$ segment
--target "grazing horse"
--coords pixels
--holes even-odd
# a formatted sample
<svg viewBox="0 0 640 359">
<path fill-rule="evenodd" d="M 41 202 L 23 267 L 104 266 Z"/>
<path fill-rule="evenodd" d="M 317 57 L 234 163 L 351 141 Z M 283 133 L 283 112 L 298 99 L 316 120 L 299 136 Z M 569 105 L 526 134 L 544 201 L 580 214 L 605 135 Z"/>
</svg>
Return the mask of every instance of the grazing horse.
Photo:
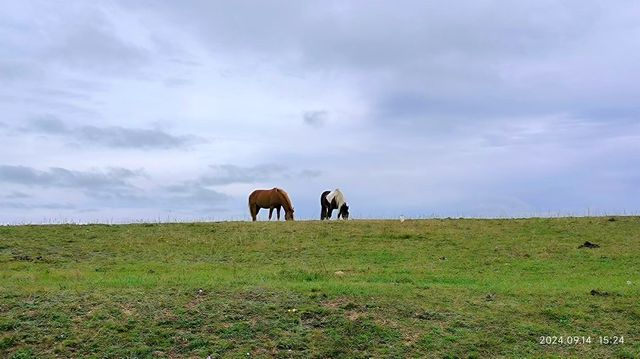
<svg viewBox="0 0 640 359">
<path fill-rule="evenodd" d="M 332 211 L 339 208 L 338 219 L 342 218 L 346 220 L 349 216 L 349 208 L 346 202 L 342 193 L 338 188 L 333 191 L 324 191 L 322 194 L 320 199 L 321 203 L 321 220 L 330 219 L 332 215 Z"/>
<path fill-rule="evenodd" d="M 273 209 L 277 209 L 277 220 L 280 220 L 280 211 L 281 207 L 284 208 L 285 214 L 285 220 L 294 220 L 294 209 L 288 195 L 283 189 L 273 187 L 275 188 L 268 190 L 256 190 L 251 193 L 248 201 L 250 213 L 253 221 L 256 221 L 258 212 L 262 208 L 269 208 L 269 220 L 271 220 Z"/>
</svg>

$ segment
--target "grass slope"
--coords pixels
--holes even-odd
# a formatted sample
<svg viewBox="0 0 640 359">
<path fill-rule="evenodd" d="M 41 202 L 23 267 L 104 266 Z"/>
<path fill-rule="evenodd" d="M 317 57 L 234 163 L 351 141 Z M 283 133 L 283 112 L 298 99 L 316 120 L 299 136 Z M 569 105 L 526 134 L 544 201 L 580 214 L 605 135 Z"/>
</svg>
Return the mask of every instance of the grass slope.
<svg viewBox="0 0 640 359">
<path fill-rule="evenodd" d="M 636 357 L 640 356 L 640 219 L 636 217 L 501 220 L 348 221 L 341 222 L 149 224 L 127 225 L 68 225 L 0 227 L 0 357 L 18 358 L 43 357 L 359 357 Z M 538 344 L 540 336 L 591 336 L 592 344 Z M 624 344 L 600 344 L 599 336 L 624 336 Z M 585 240 L 600 244 L 600 249 L 577 249 Z"/>
</svg>

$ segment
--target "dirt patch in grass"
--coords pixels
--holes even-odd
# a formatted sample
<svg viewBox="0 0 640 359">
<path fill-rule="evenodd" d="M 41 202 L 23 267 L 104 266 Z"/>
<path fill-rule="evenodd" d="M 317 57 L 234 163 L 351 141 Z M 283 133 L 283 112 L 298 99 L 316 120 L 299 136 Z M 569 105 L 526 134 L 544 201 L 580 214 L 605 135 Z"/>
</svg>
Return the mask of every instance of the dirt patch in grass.
<svg viewBox="0 0 640 359">
<path fill-rule="evenodd" d="M 597 244 L 587 241 L 584 242 L 584 243 L 579 246 L 578 245 L 578 249 L 585 248 L 589 249 L 598 248 L 601 246 Z"/>
<path fill-rule="evenodd" d="M 353 321 L 355 321 L 363 317 L 364 317 L 368 316 L 366 312 L 352 311 L 348 311 L 346 312 L 345 313 L 345 317 L 350 320 Z"/>
<path fill-rule="evenodd" d="M 332 299 L 323 301 L 321 302 L 322 306 L 323 306 L 330 309 L 337 309 L 342 308 L 346 306 L 350 303 L 352 304 L 350 299 L 345 297 L 338 297 Z"/>
<path fill-rule="evenodd" d="M 609 296 L 610 294 L 609 292 L 603 291 L 597 289 L 593 289 L 590 291 L 590 295 L 595 296 Z"/>
</svg>

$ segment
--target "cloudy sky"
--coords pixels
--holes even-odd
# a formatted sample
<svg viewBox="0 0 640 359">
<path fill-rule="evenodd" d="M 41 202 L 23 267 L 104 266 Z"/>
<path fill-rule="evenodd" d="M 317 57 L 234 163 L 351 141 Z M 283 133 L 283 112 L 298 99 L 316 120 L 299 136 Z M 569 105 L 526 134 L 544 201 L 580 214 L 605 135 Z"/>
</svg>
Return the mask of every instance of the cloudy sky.
<svg viewBox="0 0 640 359">
<path fill-rule="evenodd" d="M 0 223 L 75 221 L 204 220 L 248 219 L 247 196 L 254 188 L 282 187 L 290 193 L 298 218 L 318 218 L 321 191 L 341 187 L 355 217 L 440 216 L 529 216 L 534 215 L 640 213 L 640 4 L 636 1 L 545 1 L 135 1 L 28 1 L 7 1 L 0 12 Z"/>
</svg>

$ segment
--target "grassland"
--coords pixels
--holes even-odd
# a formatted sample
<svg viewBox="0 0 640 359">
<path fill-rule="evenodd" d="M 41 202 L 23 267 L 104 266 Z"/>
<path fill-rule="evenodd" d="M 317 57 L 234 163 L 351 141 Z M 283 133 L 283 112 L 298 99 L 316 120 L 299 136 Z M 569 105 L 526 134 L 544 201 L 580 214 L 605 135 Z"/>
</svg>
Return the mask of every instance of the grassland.
<svg viewBox="0 0 640 359">
<path fill-rule="evenodd" d="M 18 226 L 0 227 L 0 358 L 65 357 L 352 357 L 356 358 L 383 357 L 609 357 L 632 358 L 640 356 L 640 218 L 634 217 L 501 220 L 454 220 L 317 222 L 245 223 L 240 222 L 175 224 Z M 591 337 L 592 343 L 540 345 L 540 336 Z M 599 336 L 624 336 L 624 344 L 600 344 Z M 576 248 L 587 240 L 599 244 L 599 249 Z"/>
</svg>

